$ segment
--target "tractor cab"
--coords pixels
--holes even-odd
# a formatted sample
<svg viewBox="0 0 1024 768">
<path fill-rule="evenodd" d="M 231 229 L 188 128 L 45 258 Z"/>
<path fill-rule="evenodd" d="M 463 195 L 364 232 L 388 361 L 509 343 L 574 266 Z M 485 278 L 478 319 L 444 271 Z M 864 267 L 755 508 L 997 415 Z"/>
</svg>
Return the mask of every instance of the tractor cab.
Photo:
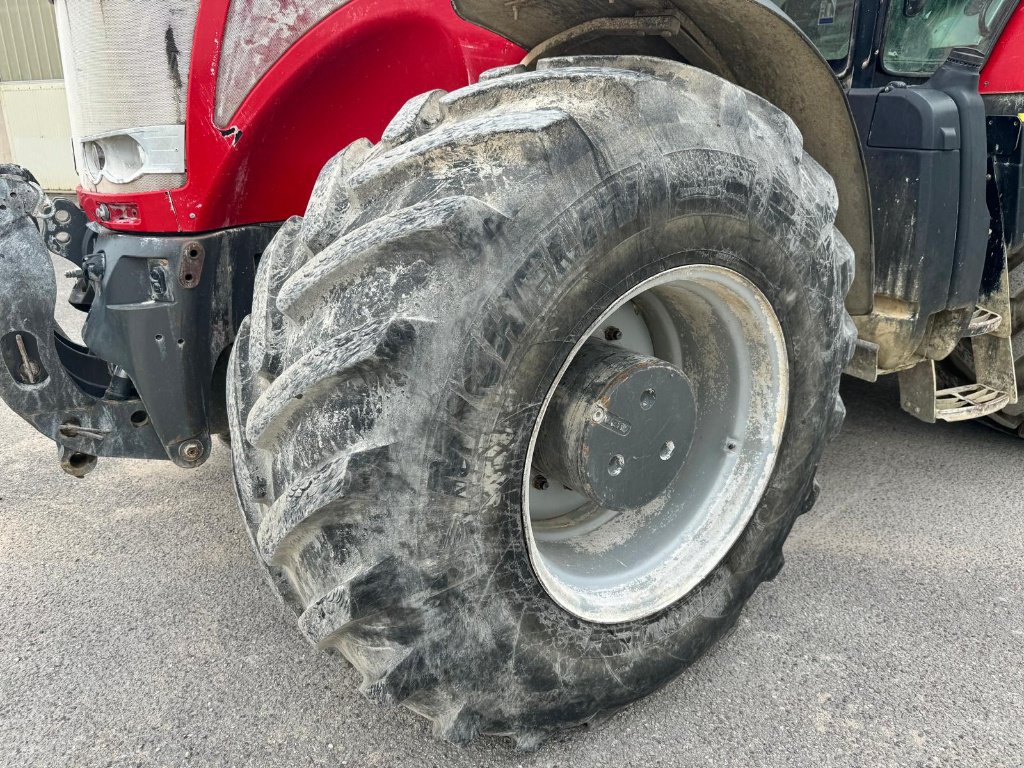
<svg viewBox="0 0 1024 768">
<path fill-rule="evenodd" d="M 1024 242 L 1022 223 L 1020 115 L 1024 110 L 1020 93 L 1005 95 L 1007 74 L 1016 65 L 1008 40 L 1020 33 L 1006 27 L 1017 4 L 1012 0 L 897 0 L 890 2 L 843 0 L 785 0 L 779 4 L 809 38 L 846 88 L 868 171 L 875 241 L 873 307 L 869 314 L 855 314 L 860 340 L 850 373 L 872 381 L 887 371 L 900 373 L 903 408 L 923 420 L 957 420 L 1000 412 L 1006 426 L 1019 428 L 1011 322 L 1000 322 L 1010 310 L 1008 268 Z M 936 369 L 935 360 L 948 360 L 945 372 Z"/>
</svg>

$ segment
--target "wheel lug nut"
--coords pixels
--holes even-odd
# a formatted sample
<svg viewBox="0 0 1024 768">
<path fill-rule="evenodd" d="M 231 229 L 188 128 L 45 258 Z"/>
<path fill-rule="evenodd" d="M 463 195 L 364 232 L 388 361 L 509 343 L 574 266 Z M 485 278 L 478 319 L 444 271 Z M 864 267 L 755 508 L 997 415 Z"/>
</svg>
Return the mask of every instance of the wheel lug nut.
<svg viewBox="0 0 1024 768">
<path fill-rule="evenodd" d="M 621 330 L 614 326 L 608 326 L 604 331 L 604 336 L 607 341 L 616 341 L 621 339 L 623 335 Z"/>
<path fill-rule="evenodd" d="M 549 482 L 545 476 L 541 475 L 536 475 L 533 481 L 533 486 L 535 489 L 543 491 L 549 489 Z"/>
</svg>

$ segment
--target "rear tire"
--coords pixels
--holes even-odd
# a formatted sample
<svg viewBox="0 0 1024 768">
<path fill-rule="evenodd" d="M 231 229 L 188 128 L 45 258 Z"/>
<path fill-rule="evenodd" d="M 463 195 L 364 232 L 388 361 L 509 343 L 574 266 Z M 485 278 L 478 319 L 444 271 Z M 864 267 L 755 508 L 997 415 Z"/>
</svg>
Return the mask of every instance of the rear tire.
<svg viewBox="0 0 1024 768">
<path fill-rule="evenodd" d="M 853 348 L 854 330 L 843 303 L 854 269 L 851 249 L 833 226 L 837 203 L 833 181 L 802 151 L 800 134 L 784 114 L 758 97 L 705 72 L 672 62 L 634 57 L 583 57 L 543 60 L 535 73 L 509 67 L 455 93 L 426 93 L 401 109 L 377 147 L 360 141 L 329 162 L 315 187 L 306 218 L 287 221 L 260 263 L 255 307 L 235 343 L 229 389 L 236 489 L 256 547 L 313 644 L 340 650 L 363 676 L 362 692 L 379 701 L 404 705 L 433 721 L 438 735 L 462 743 L 481 733 L 513 736 L 526 749 L 553 729 L 584 723 L 645 696 L 681 672 L 730 629 L 751 593 L 782 566 L 782 545 L 797 515 L 814 504 L 814 474 L 824 445 L 843 420 L 838 381 Z M 751 517 L 721 561 L 684 597 L 639 619 L 614 623 L 585 622 L 553 601 L 531 567 L 523 515 L 525 457 L 543 398 L 580 336 L 616 299 L 655 275 L 685 265 L 708 265 L 740 275 L 766 297 L 785 334 L 790 406 L 773 468 Z"/>
</svg>

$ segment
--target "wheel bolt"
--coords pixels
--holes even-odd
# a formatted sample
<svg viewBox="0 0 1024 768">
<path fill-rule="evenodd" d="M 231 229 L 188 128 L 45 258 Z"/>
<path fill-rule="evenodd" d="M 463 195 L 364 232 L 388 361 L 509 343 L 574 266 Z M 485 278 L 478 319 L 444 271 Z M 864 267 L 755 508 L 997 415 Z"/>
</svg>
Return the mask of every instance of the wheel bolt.
<svg viewBox="0 0 1024 768">
<path fill-rule="evenodd" d="M 180 457 L 188 462 L 193 463 L 199 460 L 204 455 L 204 447 L 201 441 L 197 440 L 190 440 L 180 444 L 178 451 Z"/>
<path fill-rule="evenodd" d="M 653 406 L 656 399 L 656 393 L 654 389 L 647 389 L 641 394 L 640 401 L 640 405 L 643 410 L 650 410 Z"/>
<path fill-rule="evenodd" d="M 604 331 L 604 335 L 606 340 L 611 341 L 616 341 L 621 339 L 623 335 L 621 330 L 614 326 L 608 326 Z"/>
<path fill-rule="evenodd" d="M 549 489 L 549 481 L 542 475 L 536 475 L 533 481 L 533 486 L 535 489 L 543 491 Z"/>
</svg>

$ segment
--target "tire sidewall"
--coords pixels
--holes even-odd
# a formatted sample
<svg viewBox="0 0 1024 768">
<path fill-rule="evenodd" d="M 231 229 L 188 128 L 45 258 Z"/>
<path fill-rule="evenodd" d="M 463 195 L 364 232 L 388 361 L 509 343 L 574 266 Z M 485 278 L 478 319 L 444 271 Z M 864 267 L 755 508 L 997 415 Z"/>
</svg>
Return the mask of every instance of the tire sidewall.
<svg viewBox="0 0 1024 768">
<path fill-rule="evenodd" d="M 487 299 L 465 335 L 464 353 L 452 368 L 432 421 L 427 449 L 430 468 L 422 497 L 432 507 L 446 510 L 453 521 L 451 528 L 425 523 L 426 515 L 412 516 L 418 561 L 460 563 L 460 593 L 474 615 L 450 622 L 448 643 L 465 655 L 460 675 L 474 656 L 478 691 L 501 690 L 510 684 L 499 662 L 514 635 L 517 687 L 544 689 L 556 668 L 560 685 L 570 684 L 582 714 L 595 706 L 614 707 L 643 695 L 681 671 L 726 631 L 770 566 L 810 490 L 842 364 L 837 344 L 843 317 L 841 283 L 828 243 L 814 239 L 832 228 L 812 219 L 828 214 L 806 205 L 785 178 L 758 176 L 743 157 L 720 156 L 715 177 L 692 181 L 707 164 L 696 149 L 619 173 L 550 221 L 531 242 L 511 224 L 501 236 L 501 248 L 517 248 L 524 256 Z M 733 548 L 700 585 L 668 608 L 638 621 L 606 626 L 582 621 L 553 603 L 531 567 L 522 515 L 522 481 L 526 454 L 540 405 L 574 345 L 619 296 L 664 270 L 691 264 L 711 264 L 734 270 L 755 284 L 771 303 L 785 334 L 790 373 L 789 414 L 772 476 L 752 518 Z M 489 630 L 483 638 L 468 625 L 483 613 Z M 564 700 L 557 707 L 559 721 L 573 717 Z M 537 705 L 536 716 L 543 722 L 544 705 Z"/>
</svg>

